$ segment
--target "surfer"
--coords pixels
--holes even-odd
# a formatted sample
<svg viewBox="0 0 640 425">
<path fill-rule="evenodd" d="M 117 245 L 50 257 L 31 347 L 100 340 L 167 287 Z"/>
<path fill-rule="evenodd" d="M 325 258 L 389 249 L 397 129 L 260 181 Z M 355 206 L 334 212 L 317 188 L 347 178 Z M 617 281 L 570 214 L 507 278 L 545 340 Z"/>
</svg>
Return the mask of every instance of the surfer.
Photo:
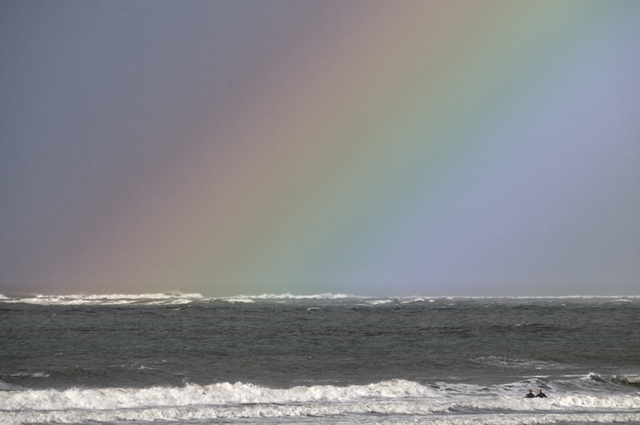
<svg viewBox="0 0 640 425">
<path fill-rule="evenodd" d="M 523 397 L 526 398 L 534 398 L 537 397 L 533 394 L 531 389 L 529 389 L 527 394 Z"/>
<path fill-rule="evenodd" d="M 542 398 L 547 398 L 547 396 L 543 393 L 541 389 L 540 390 L 539 388 L 538 393 L 535 397 Z"/>
</svg>

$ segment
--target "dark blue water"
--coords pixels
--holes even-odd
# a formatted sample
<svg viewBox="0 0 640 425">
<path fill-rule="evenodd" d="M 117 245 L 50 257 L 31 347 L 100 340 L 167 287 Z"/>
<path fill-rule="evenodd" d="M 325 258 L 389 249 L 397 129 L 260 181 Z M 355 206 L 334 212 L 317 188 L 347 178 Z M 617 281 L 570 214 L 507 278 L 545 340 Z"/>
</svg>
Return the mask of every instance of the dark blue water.
<svg viewBox="0 0 640 425">
<path fill-rule="evenodd" d="M 496 422 L 495 414 L 530 424 L 534 419 L 548 423 L 592 421 L 601 422 L 638 420 L 640 381 L 640 297 L 506 299 L 436 298 L 272 297 L 208 299 L 193 295 L 170 294 L 147 296 L 0 298 L 0 390 L 0 419 L 14 423 L 92 420 L 105 423 L 132 423 L 157 419 L 178 423 L 269 423 L 314 421 L 315 413 L 327 423 L 355 423 L 452 420 Z M 550 398 L 526 404 L 521 398 L 528 388 L 545 391 Z"/>
</svg>

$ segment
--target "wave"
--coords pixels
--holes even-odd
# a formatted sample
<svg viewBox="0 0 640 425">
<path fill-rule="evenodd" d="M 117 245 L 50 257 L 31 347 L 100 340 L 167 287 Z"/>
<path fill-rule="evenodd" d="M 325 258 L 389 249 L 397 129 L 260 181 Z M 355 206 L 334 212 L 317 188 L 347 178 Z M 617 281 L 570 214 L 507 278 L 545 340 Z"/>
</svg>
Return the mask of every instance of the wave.
<svg viewBox="0 0 640 425">
<path fill-rule="evenodd" d="M 602 383 L 611 383 L 620 385 L 624 385 L 634 387 L 640 387 L 640 375 L 626 375 L 628 376 L 621 375 L 603 376 L 599 374 L 591 372 L 586 379 Z"/>
<path fill-rule="evenodd" d="M 215 423 L 264 424 L 284 424 L 317 423 L 343 425 L 371 424 L 384 425 L 520 425 L 570 423 L 600 423 L 604 424 L 621 423 L 640 423 L 640 413 L 540 413 L 509 415 L 501 414 L 470 414 L 462 415 L 438 414 L 416 415 L 406 414 L 402 408 L 397 412 L 386 413 L 376 405 L 365 405 L 345 411 L 339 408 L 331 409 L 324 406 L 303 406 L 288 410 L 278 406 L 248 406 L 234 411 L 225 412 L 203 408 L 181 408 L 134 410 L 124 410 L 119 412 L 105 411 L 63 412 L 58 411 L 44 412 L 20 412 L 11 417 L 3 418 L 5 425 L 64 423 L 79 424 L 85 422 L 151 425 L 165 423 L 182 425 L 191 423 L 200 425 L 215 420 L 223 420 Z"/>
<path fill-rule="evenodd" d="M 236 299 L 270 300 L 326 300 L 347 299 L 370 298 L 347 294 L 335 294 L 329 293 L 306 295 L 295 295 L 288 293 L 284 294 L 272 294 L 250 295 L 241 295 L 232 297 L 220 298 L 221 300 Z"/>
<path fill-rule="evenodd" d="M 253 303 L 257 301 L 273 301 L 282 300 L 286 301 L 307 300 L 329 300 L 360 299 L 361 297 L 344 294 L 326 294 L 304 295 L 283 294 L 241 295 L 230 297 L 207 298 L 198 293 L 183 293 L 176 291 L 175 292 L 136 294 L 102 294 L 90 295 L 82 294 L 60 295 L 33 295 L 17 297 L 7 297 L 0 294 L 0 302 L 17 304 L 46 305 L 150 305 L 183 304 L 195 302 L 212 302 L 219 301 L 233 303 Z"/>
<path fill-rule="evenodd" d="M 154 387 L 142 389 L 123 388 L 50 390 L 12 390 L 0 392 L 0 423 L 7 424 L 101 421 L 146 421 L 167 420 L 180 421 L 221 418 L 233 419 L 246 418 L 269 418 L 347 415 L 397 415 L 428 418 L 430 422 L 437 422 L 439 418 L 452 424 L 464 417 L 467 424 L 474 414 L 473 423 L 495 423 L 497 416 L 517 412 L 518 421 L 529 417 L 525 423 L 546 423 L 570 419 L 574 421 L 617 421 L 640 420 L 640 398 L 629 395 L 615 395 L 571 394 L 531 400 L 522 398 L 522 383 L 499 387 L 484 387 L 467 384 L 452 384 L 440 383 L 429 385 L 403 380 L 391 380 L 374 384 L 339 387 L 330 385 L 300 386 L 288 389 L 274 389 L 243 383 L 222 383 L 203 386 L 191 384 L 181 387 Z"/>
<path fill-rule="evenodd" d="M 116 305 L 139 304 L 183 304 L 204 299 L 203 295 L 195 293 L 185 294 L 178 292 L 138 294 L 133 295 L 129 294 L 110 294 L 88 295 L 83 294 L 61 295 L 44 295 L 40 294 L 36 295 L 11 298 L 8 297 L 0 298 L 0 302 L 11 303 L 19 303 L 39 305 Z"/>
<path fill-rule="evenodd" d="M 25 388 L 15 385 L 7 383 L 1 380 L 0 381 L 0 392 L 3 391 L 17 391 L 24 390 Z"/>
<path fill-rule="evenodd" d="M 385 300 L 403 302 L 431 302 L 435 300 L 540 300 L 602 300 L 619 301 L 640 300 L 640 295 L 622 295 L 608 296 L 586 295 L 554 296 L 430 296 L 420 295 L 398 296 L 385 296 L 359 295 L 339 293 L 337 294 L 327 293 L 304 295 L 295 295 L 290 293 L 278 294 L 271 294 L 266 293 L 259 295 L 239 295 L 228 298 L 275 299 L 361 299 L 368 299 Z M 225 299 L 224 297 L 219 299 Z"/>
<path fill-rule="evenodd" d="M 640 377 L 639 375 L 629 376 L 620 376 L 614 375 L 614 379 L 621 383 L 635 387 L 640 387 Z"/>
<path fill-rule="evenodd" d="M 205 297 L 198 293 L 182 293 L 178 291 L 173 292 L 138 294 L 100 294 L 92 295 L 82 294 L 60 295 L 34 295 L 11 297 L 0 294 L 0 303 L 43 305 L 143 305 L 187 304 L 194 302 L 207 302 L 250 303 L 265 301 L 288 301 L 292 302 L 315 301 L 355 301 L 362 305 L 375 307 L 380 306 L 445 302 L 450 303 L 472 301 L 499 303 L 514 302 L 538 302 L 542 301 L 554 303 L 589 302 L 614 303 L 625 302 L 640 302 L 640 296 L 573 296 L 551 297 L 486 297 L 448 296 L 430 297 L 420 296 L 382 297 L 364 296 L 339 293 L 340 294 L 327 293 L 304 295 L 295 295 L 290 293 L 280 294 L 243 295 L 224 297 Z"/>
<path fill-rule="evenodd" d="M 512 358 L 500 356 L 487 356 L 476 358 L 471 360 L 471 362 L 483 365 L 500 367 L 505 368 L 531 368 L 540 370 L 561 369 L 568 369 L 572 366 L 555 362 L 524 359 Z"/>
<path fill-rule="evenodd" d="M 143 389 L 128 389 L 124 388 L 106 389 L 84 389 L 76 388 L 65 390 L 39 390 L 16 392 L 7 397 L 0 398 L 0 410 L 14 410 L 22 408 L 53 410 L 81 408 L 118 408 L 153 407 L 183 405 L 211 405 L 216 406 L 252 403 L 285 403 L 346 401 L 363 400 L 373 398 L 432 397 L 438 395 L 435 391 L 415 382 L 396 380 L 361 386 L 338 387 L 329 385 L 323 386 L 300 386 L 288 389 L 273 389 L 251 384 L 237 383 L 221 383 L 204 386 L 189 384 L 184 387 L 154 387 Z"/>
</svg>

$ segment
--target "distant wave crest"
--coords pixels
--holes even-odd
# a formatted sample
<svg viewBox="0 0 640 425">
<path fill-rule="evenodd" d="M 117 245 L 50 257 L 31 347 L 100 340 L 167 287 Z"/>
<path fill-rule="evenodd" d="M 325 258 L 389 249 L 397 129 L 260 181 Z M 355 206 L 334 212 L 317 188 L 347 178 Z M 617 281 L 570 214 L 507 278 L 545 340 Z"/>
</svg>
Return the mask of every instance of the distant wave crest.
<svg viewBox="0 0 640 425">
<path fill-rule="evenodd" d="M 521 359 L 498 356 L 488 356 L 484 357 L 480 357 L 471 360 L 472 362 L 483 365 L 507 368 L 530 368 L 542 370 L 557 369 L 566 369 L 571 367 L 570 365 L 562 364 L 556 362 L 542 361 L 527 359 Z"/>
<path fill-rule="evenodd" d="M 249 299 L 258 300 L 314 300 L 325 299 L 330 300 L 356 298 L 366 298 L 347 294 L 334 294 L 330 293 L 307 295 L 295 295 L 288 293 L 283 294 L 272 294 L 250 295 L 242 295 L 231 297 L 219 298 L 225 300 L 245 300 Z"/>
<path fill-rule="evenodd" d="M 0 298 L 3 302 L 14 303 L 21 303 L 39 305 L 116 305 L 139 304 L 183 304 L 205 298 L 200 294 L 195 293 L 185 294 L 178 292 L 168 292 L 164 293 L 134 294 L 107 294 L 87 295 L 83 294 L 61 295 L 44 295 L 40 294 L 36 295 L 11 298 L 7 297 Z"/>
<path fill-rule="evenodd" d="M 198 293 L 184 293 L 177 291 L 170 292 L 138 294 L 110 294 L 32 295 L 11 297 L 0 294 L 0 303 L 21 303 L 37 305 L 145 305 L 186 304 L 194 302 L 215 302 L 244 303 L 248 304 L 256 302 L 283 301 L 297 302 L 310 301 L 343 301 L 352 300 L 373 307 L 378 306 L 432 303 L 448 303 L 447 305 L 458 302 L 472 302 L 476 301 L 489 303 L 530 302 L 570 303 L 578 301 L 603 303 L 618 302 L 640 302 L 640 296 L 576 296 L 554 297 L 459 297 L 443 296 L 438 297 L 408 296 L 389 297 L 383 296 L 367 296 L 339 293 L 326 293 L 303 295 L 296 295 L 289 293 L 279 294 L 241 295 L 222 297 L 205 297 Z"/>
</svg>

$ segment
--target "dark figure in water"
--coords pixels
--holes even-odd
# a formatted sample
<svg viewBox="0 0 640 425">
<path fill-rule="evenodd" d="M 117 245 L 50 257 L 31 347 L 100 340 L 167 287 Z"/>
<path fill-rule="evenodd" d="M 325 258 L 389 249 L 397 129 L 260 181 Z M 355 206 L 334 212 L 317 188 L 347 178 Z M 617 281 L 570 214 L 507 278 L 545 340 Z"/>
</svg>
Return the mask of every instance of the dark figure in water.
<svg viewBox="0 0 640 425">
<path fill-rule="evenodd" d="M 543 398 L 547 398 L 547 396 L 543 393 L 541 389 L 540 390 L 539 388 L 538 393 L 535 397 Z"/>
<path fill-rule="evenodd" d="M 534 398 L 535 396 L 532 392 L 532 391 L 533 390 L 529 389 L 527 394 L 523 397 L 526 398 Z"/>
</svg>

